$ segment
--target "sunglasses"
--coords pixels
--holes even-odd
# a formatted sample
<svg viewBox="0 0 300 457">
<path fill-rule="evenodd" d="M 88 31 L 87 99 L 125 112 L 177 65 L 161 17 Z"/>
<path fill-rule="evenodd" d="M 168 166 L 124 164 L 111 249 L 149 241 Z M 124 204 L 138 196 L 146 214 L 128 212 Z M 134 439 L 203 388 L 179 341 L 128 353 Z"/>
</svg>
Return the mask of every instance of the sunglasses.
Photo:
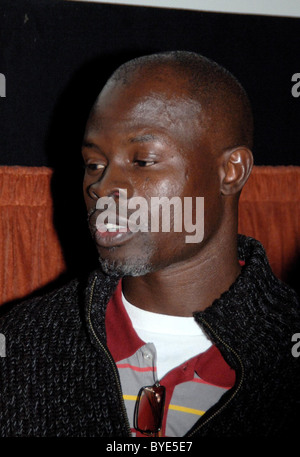
<svg viewBox="0 0 300 457">
<path fill-rule="evenodd" d="M 134 428 L 143 434 L 153 436 L 157 436 L 161 428 L 163 416 L 165 400 L 165 387 L 160 385 L 157 381 L 153 386 L 146 386 L 141 388 L 138 394 L 134 414 Z"/>
</svg>

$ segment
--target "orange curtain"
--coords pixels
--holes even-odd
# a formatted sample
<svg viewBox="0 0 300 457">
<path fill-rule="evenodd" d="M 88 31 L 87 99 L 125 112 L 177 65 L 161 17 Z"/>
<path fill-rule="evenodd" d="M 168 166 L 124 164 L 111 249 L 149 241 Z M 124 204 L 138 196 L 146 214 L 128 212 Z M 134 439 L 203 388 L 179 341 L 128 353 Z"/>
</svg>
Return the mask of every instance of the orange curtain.
<svg viewBox="0 0 300 457">
<path fill-rule="evenodd" d="M 291 271 L 299 260 L 300 256 L 300 167 L 290 166 L 255 166 L 242 192 L 239 210 L 239 232 L 253 237 L 261 241 L 265 248 L 272 268 L 277 277 L 286 281 Z"/>
<path fill-rule="evenodd" d="M 44 167 L 11 167 L 5 166 L 0 168 L 0 253 L 1 257 L 0 276 L 0 304 L 24 296 L 45 285 L 57 277 L 65 268 L 64 261 L 58 239 L 52 221 L 53 210 L 50 186 L 52 171 Z"/>
<path fill-rule="evenodd" d="M 0 171 L 0 253 L 1 257 L 0 276 L 0 304 L 15 299 L 20 298 L 56 279 L 66 268 L 60 244 L 53 223 L 53 203 L 50 184 L 53 170 L 45 167 L 17 167 L 1 166 Z M 255 168 L 242 193 L 240 204 L 239 221 L 239 231 L 260 240 L 264 244 L 273 270 L 277 276 L 285 280 L 290 269 L 300 256 L 299 218 L 300 194 L 300 167 L 284 167 L 260 166 Z"/>
</svg>

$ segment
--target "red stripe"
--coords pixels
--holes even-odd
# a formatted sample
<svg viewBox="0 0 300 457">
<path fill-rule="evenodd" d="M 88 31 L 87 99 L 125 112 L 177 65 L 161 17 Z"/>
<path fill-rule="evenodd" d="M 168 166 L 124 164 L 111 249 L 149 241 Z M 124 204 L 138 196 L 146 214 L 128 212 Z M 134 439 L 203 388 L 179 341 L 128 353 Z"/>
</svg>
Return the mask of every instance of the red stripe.
<svg viewBox="0 0 300 457">
<path fill-rule="evenodd" d="M 195 378 L 191 380 L 191 382 L 202 383 L 200 384 L 205 384 L 213 386 L 222 388 L 227 389 L 228 389 L 232 386 L 226 387 L 228 386 L 223 386 L 208 382 L 202 379 L 196 378 Z"/>
<path fill-rule="evenodd" d="M 156 371 L 156 367 L 145 367 L 143 368 L 131 365 L 132 364 L 125 363 L 127 364 L 117 364 L 117 367 L 120 368 L 129 368 L 135 371 L 142 372 L 152 371 Z"/>
</svg>

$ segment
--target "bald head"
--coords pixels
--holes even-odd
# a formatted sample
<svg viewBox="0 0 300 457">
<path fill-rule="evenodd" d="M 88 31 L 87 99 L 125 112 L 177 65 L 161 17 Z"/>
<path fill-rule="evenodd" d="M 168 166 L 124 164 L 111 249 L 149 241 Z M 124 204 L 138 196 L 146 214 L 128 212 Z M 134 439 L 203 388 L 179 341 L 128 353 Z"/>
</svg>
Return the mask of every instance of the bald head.
<svg viewBox="0 0 300 457">
<path fill-rule="evenodd" d="M 172 89 L 191 102 L 198 105 L 198 111 L 201 116 L 201 124 L 209 135 L 213 144 L 212 149 L 219 154 L 226 150 L 240 146 L 252 147 L 253 133 L 253 125 L 252 114 L 249 100 L 245 91 L 241 85 L 231 73 L 213 61 L 196 53 L 184 51 L 174 51 L 172 52 L 160 53 L 137 58 L 125 63 L 115 71 L 107 83 L 106 89 L 111 89 L 112 85 L 132 86 L 146 80 L 151 81 L 162 91 L 169 89 L 172 80 Z"/>
</svg>

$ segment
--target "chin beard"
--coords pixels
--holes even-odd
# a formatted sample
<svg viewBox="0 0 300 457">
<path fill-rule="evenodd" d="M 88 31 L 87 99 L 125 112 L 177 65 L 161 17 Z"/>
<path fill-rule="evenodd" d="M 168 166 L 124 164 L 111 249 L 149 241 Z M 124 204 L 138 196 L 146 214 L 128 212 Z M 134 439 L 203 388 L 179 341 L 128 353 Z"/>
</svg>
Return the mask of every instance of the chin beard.
<svg viewBox="0 0 300 457">
<path fill-rule="evenodd" d="M 153 266 L 141 259 L 135 259 L 134 263 L 131 264 L 130 262 L 123 263 L 122 261 L 105 259 L 99 257 L 99 261 L 103 272 L 110 276 L 143 276 L 155 270 L 154 269 Z"/>
</svg>

